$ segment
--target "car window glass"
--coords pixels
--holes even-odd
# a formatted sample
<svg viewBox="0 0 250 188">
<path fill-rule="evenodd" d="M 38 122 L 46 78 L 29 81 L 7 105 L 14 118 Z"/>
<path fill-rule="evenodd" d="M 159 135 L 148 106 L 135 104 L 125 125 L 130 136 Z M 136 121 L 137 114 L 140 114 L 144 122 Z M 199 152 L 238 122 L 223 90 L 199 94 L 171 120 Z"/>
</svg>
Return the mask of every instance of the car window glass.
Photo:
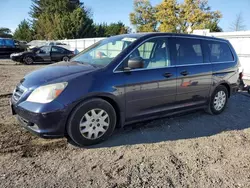
<svg viewBox="0 0 250 188">
<path fill-rule="evenodd" d="M 5 46 L 12 47 L 16 46 L 15 45 L 14 41 L 9 39 L 5 39 Z"/>
<path fill-rule="evenodd" d="M 218 62 L 233 61 L 234 59 L 231 51 L 229 47 L 226 43 L 222 42 L 210 41 L 206 41 L 207 44 L 209 48 L 210 53 L 209 51 L 210 61 L 213 62 Z"/>
<path fill-rule="evenodd" d="M 4 40 L 2 39 L 0 39 L 0 46 L 4 46 Z"/>
<path fill-rule="evenodd" d="M 40 48 L 40 53 L 49 53 L 50 51 L 50 47 L 46 46 Z"/>
<path fill-rule="evenodd" d="M 113 42 L 107 43 L 107 44 L 100 47 L 99 49 L 92 52 L 89 54 L 94 58 L 100 59 L 103 58 L 113 58 L 117 56 L 122 50 L 124 47 L 124 42 L 122 41 L 115 41 L 117 42 Z"/>
<path fill-rule="evenodd" d="M 51 49 L 52 52 L 60 53 L 64 53 L 64 49 L 57 47 L 52 47 L 52 51 Z"/>
<path fill-rule="evenodd" d="M 139 53 L 142 58 L 145 59 L 149 59 L 154 45 L 154 42 L 147 42 L 145 43 L 138 48 Z"/>
<path fill-rule="evenodd" d="M 172 40 L 175 44 L 175 49 L 173 50 L 176 58 L 176 64 L 179 65 L 192 64 L 203 63 L 203 57 L 201 45 L 201 41 L 197 39 L 175 38 L 177 39 Z"/>
<path fill-rule="evenodd" d="M 136 49 L 134 50 L 130 56 L 130 58 L 140 57 L 144 59 L 144 67 L 145 69 L 158 68 L 168 67 L 172 64 L 170 63 L 169 46 L 167 41 L 168 40 L 163 38 L 157 39 L 157 38 L 146 42 Z"/>
</svg>

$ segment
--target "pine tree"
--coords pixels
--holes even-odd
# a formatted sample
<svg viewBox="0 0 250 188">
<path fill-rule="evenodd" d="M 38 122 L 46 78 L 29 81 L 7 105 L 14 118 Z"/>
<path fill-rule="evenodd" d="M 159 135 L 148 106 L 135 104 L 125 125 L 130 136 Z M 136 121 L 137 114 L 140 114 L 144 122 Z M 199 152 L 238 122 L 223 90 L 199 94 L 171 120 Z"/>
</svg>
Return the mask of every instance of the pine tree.
<svg viewBox="0 0 250 188">
<path fill-rule="evenodd" d="M 30 14 L 33 19 L 32 21 L 35 33 L 35 38 L 40 39 L 55 39 L 76 38 L 80 38 L 93 37 L 95 34 L 95 30 L 94 26 L 93 21 L 90 16 L 90 12 L 86 8 L 83 3 L 77 0 L 55 0 L 57 1 L 51 0 L 32 0 L 33 2 L 31 9 Z"/>
<path fill-rule="evenodd" d="M 14 38 L 18 40 L 31 41 L 33 37 L 33 32 L 31 28 L 29 22 L 24 19 L 18 26 L 18 27 L 15 31 L 13 35 Z"/>
</svg>

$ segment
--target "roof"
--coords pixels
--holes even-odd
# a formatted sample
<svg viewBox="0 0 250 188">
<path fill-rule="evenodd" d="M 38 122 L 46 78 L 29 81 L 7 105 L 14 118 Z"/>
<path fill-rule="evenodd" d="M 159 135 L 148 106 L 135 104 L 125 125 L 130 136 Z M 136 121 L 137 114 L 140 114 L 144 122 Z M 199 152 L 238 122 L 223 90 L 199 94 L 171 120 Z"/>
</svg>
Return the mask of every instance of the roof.
<svg viewBox="0 0 250 188">
<path fill-rule="evenodd" d="M 209 39 L 216 40 L 226 41 L 225 39 L 217 38 L 209 36 L 196 35 L 192 34 L 187 34 L 171 33 L 155 32 L 151 32 L 149 33 L 136 33 L 128 34 L 124 34 L 124 36 L 131 37 L 141 38 L 142 37 L 146 37 L 146 38 L 158 36 L 177 36 L 193 38 L 205 39 Z"/>
</svg>

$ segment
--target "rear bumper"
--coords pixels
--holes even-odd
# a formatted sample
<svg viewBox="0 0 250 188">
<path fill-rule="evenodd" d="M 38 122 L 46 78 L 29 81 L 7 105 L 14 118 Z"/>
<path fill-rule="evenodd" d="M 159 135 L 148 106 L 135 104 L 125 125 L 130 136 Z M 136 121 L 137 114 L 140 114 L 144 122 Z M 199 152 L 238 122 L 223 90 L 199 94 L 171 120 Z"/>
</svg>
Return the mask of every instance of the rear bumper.
<svg viewBox="0 0 250 188">
<path fill-rule="evenodd" d="M 239 84 L 231 84 L 230 87 L 230 95 L 233 95 L 237 93 L 239 89 Z"/>
</svg>

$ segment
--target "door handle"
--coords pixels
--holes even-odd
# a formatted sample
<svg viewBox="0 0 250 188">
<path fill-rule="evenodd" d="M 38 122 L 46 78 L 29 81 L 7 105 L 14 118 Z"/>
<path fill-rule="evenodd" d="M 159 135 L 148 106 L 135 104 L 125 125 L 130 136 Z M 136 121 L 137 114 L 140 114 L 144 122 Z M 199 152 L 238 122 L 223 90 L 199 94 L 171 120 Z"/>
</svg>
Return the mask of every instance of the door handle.
<svg viewBox="0 0 250 188">
<path fill-rule="evenodd" d="M 171 74 L 173 73 L 164 73 L 163 76 L 167 78 L 174 76 Z"/>
<path fill-rule="evenodd" d="M 189 74 L 188 71 L 184 70 L 186 71 L 182 71 L 180 74 L 184 76 L 187 76 Z"/>
</svg>

